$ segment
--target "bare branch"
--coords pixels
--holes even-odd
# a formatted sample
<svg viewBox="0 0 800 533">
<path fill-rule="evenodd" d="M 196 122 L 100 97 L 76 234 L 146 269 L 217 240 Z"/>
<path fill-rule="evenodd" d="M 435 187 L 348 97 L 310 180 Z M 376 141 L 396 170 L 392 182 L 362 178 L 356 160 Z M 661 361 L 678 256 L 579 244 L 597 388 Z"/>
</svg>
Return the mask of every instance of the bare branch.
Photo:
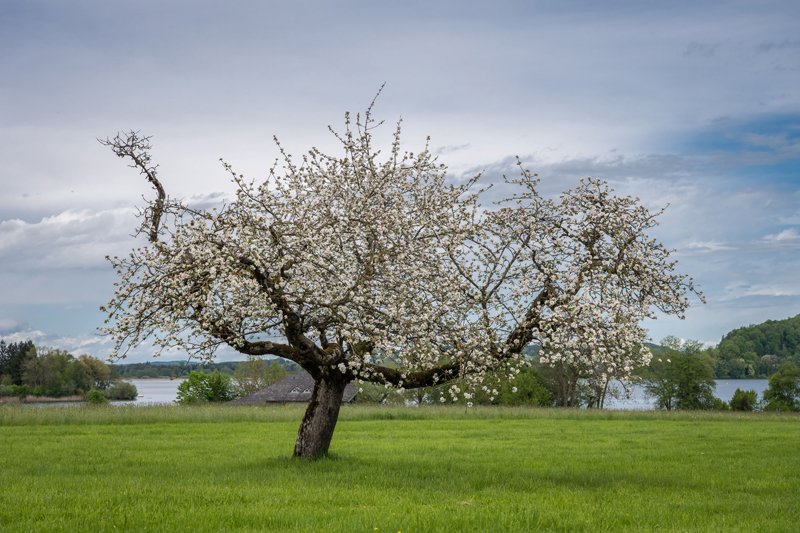
<svg viewBox="0 0 800 533">
<path fill-rule="evenodd" d="M 165 191 L 157 176 L 158 165 L 152 164 L 150 152 L 151 148 L 149 136 L 143 136 L 137 131 L 130 131 L 116 134 L 114 138 L 97 139 L 102 145 L 110 147 L 119 158 L 126 158 L 131 160 L 130 167 L 138 169 L 141 175 L 144 175 L 156 191 L 157 195 L 156 199 L 151 202 L 140 230 L 147 233 L 150 242 L 156 243 L 158 239 L 160 223 L 165 209 L 166 196 Z"/>
</svg>

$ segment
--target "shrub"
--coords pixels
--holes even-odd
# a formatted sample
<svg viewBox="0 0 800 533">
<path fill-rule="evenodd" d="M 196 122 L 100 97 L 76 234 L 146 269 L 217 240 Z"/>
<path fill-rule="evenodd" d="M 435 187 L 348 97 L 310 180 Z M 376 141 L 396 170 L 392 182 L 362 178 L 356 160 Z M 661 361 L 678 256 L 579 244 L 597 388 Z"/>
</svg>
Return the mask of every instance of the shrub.
<svg viewBox="0 0 800 533">
<path fill-rule="evenodd" d="M 135 385 L 129 382 L 121 381 L 114 383 L 107 389 L 106 394 L 109 399 L 114 400 L 135 400 L 138 395 L 138 391 Z"/>
<path fill-rule="evenodd" d="M 188 404 L 210 402 L 223 402 L 233 400 L 236 396 L 231 380 L 230 376 L 218 372 L 214 372 L 209 374 L 201 371 L 192 371 L 184 382 L 180 384 L 178 388 L 177 401 L 180 404 Z"/>
<path fill-rule="evenodd" d="M 735 411 L 753 411 L 757 403 L 757 394 L 755 390 L 747 390 L 747 391 L 737 388 L 730 402 L 730 408 Z"/>
<path fill-rule="evenodd" d="M 764 393 L 765 409 L 773 411 L 796 411 L 800 410 L 800 368 L 791 363 L 785 363 L 769 380 L 769 384 L 768 388 Z"/>
<path fill-rule="evenodd" d="M 710 405 L 710 409 L 721 411 L 726 411 L 732 409 L 729 403 L 722 400 L 716 397 L 713 397 L 713 400 Z"/>
<path fill-rule="evenodd" d="M 24 384 L 22 385 L 11 385 L 11 389 L 14 395 L 18 397 L 22 400 L 33 392 L 29 386 Z"/>
<path fill-rule="evenodd" d="M 104 405 L 108 403 L 108 400 L 103 390 L 97 389 L 92 389 L 87 392 L 85 396 L 85 400 L 87 404 L 96 405 Z"/>
</svg>

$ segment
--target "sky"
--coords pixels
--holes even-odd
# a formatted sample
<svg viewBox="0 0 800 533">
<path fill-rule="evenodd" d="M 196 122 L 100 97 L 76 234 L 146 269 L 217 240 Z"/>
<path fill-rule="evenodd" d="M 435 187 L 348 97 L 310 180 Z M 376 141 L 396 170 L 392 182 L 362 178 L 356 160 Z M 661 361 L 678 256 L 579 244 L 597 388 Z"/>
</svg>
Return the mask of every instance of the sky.
<svg viewBox="0 0 800 533">
<path fill-rule="evenodd" d="M 146 182 L 96 140 L 131 128 L 152 136 L 153 154 L 168 194 L 207 206 L 231 194 L 231 185 L 218 160 L 222 157 L 247 177 L 264 176 L 277 155 L 273 135 L 292 153 L 335 147 L 326 126 L 341 124 L 344 112 L 364 110 L 383 83 L 387 83 L 374 112 L 390 124 L 402 117 L 404 146 L 417 152 L 427 137 L 455 180 L 483 171 L 483 183 L 501 182 L 503 174 L 513 174 L 516 155 L 542 177 L 541 190 L 549 196 L 576 185 L 582 175 L 607 179 L 618 193 L 637 196 L 651 209 L 669 206 L 653 235 L 674 251 L 680 270 L 697 280 L 708 302 L 695 301 L 684 320 L 662 316 L 645 324 L 654 341 L 669 335 L 715 343 L 732 328 L 800 315 L 800 4 L 795 1 L 491 1 L 294 1 L 9 1 L 0 4 L 0 337 L 107 357 L 112 343 L 96 332 L 104 317 L 98 308 L 113 294 L 114 273 L 104 256 L 122 255 L 135 246 L 136 209 L 151 192 Z M 128 362 L 149 360 L 152 354 L 146 345 L 129 356 Z"/>
</svg>

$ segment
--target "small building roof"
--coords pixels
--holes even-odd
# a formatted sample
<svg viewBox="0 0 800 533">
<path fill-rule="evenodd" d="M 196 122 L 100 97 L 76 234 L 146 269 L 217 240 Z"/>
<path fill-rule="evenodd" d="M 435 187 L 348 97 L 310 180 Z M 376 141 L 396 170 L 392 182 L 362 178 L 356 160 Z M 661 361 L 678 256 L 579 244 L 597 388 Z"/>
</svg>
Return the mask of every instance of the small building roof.
<svg viewBox="0 0 800 533">
<path fill-rule="evenodd" d="M 314 380 L 306 371 L 302 370 L 250 395 L 236 399 L 231 403 L 235 404 L 258 405 L 269 403 L 308 402 L 311 397 L 314 386 Z M 346 385 L 342 401 L 348 403 L 352 401 L 357 393 L 356 385 L 351 382 Z"/>
</svg>

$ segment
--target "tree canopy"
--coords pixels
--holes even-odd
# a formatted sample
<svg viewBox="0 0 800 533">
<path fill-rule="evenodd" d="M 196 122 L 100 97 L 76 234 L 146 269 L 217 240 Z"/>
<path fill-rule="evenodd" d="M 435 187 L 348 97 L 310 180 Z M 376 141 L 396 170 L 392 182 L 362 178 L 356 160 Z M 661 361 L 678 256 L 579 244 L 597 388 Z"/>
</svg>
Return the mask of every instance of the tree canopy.
<svg viewBox="0 0 800 533">
<path fill-rule="evenodd" d="M 791 363 L 785 363 L 778 371 L 770 377 L 768 388 L 764 394 L 765 409 L 779 411 L 800 411 L 800 368 Z"/>
<path fill-rule="evenodd" d="M 654 400 L 657 408 L 669 410 L 676 409 L 712 409 L 719 403 L 713 395 L 715 384 L 713 376 L 713 362 L 710 356 L 702 350 L 702 342 L 692 340 L 682 341 L 674 337 L 666 337 L 661 343 L 664 348 L 659 355 L 651 360 L 644 376 L 644 385 L 647 392 Z"/>
<path fill-rule="evenodd" d="M 39 396 L 60 397 L 74 395 L 83 395 L 94 389 L 114 399 L 136 399 L 136 389 L 128 384 L 115 383 L 112 374 L 112 369 L 101 360 L 85 354 L 77 358 L 62 350 L 38 347 L 30 340 L 22 342 L 7 344 L 0 340 L 0 396 L 16 396 L 23 398 L 30 396 Z"/>
<path fill-rule="evenodd" d="M 668 250 L 648 235 L 661 211 L 651 212 L 636 198 L 616 195 L 604 181 L 587 177 L 557 198 L 543 198 L 538 191 L 538 177 L 520 166 L 520 176 L 507 182 L 513 193 L 497 204 L 483 204 L 478 175 L 465 181 L 452 180 L 426 144 L 418 153 L 402 150 L 399 122 L 386 153 L 374 145 L 372 104 L 363 115 L 346 115 L 344 131 L 331 130 L 342 147 L 338 155 L 328 155 L 315 148 L 297 160 L 279 146 L 282 156 L 263 181 L 249 180 L 222 163 L 237 190 L 234 198 L 219 209 L 199 210 L 167 196 L 149 152 L 149 138 L 132 131 L 102 142 L 128 161 L 154 186 L 157 195 L 144 212 L 141 232 L 150 242 L 111 263 L 119 274 L 118 289 L 108 305 L 107 333 L 115 338 L 118 358 L 149 337 L 160 349 L 179 347 L 207 359 L 223 344 L 249 355 L 274 355 L 297 362 L 317 382 L 295 446 L 295 455 L 314 458 L 327 452 L 345 383 L 357 379 L 403 388 L 431 386 L 459 378 L 458 383 L 442 389 L 442 401 L 467 397 L 476 389 L 492 394 L 482 377 L 499 369 L 516 375 L 526 346 L 538 342 L 543 363 L 567 366 L 598 381 L 626 375 L 649 358 L 640 321 L 657 310 L 682 316 L 689 303 L 688 296 L 697 292 L 690 278 L 678 273 Z"/>
<path fill-rule="evenodd" d="M 753 376 L 765 377 L 775 373 L 785 362 L 800 365 L 800 315 L 782 320 L 768 320 L 760 324 L 735 329 L 723 336 L 718 348 L 717 376 L 723 378 L 739 378 Z"/>
</svg>

